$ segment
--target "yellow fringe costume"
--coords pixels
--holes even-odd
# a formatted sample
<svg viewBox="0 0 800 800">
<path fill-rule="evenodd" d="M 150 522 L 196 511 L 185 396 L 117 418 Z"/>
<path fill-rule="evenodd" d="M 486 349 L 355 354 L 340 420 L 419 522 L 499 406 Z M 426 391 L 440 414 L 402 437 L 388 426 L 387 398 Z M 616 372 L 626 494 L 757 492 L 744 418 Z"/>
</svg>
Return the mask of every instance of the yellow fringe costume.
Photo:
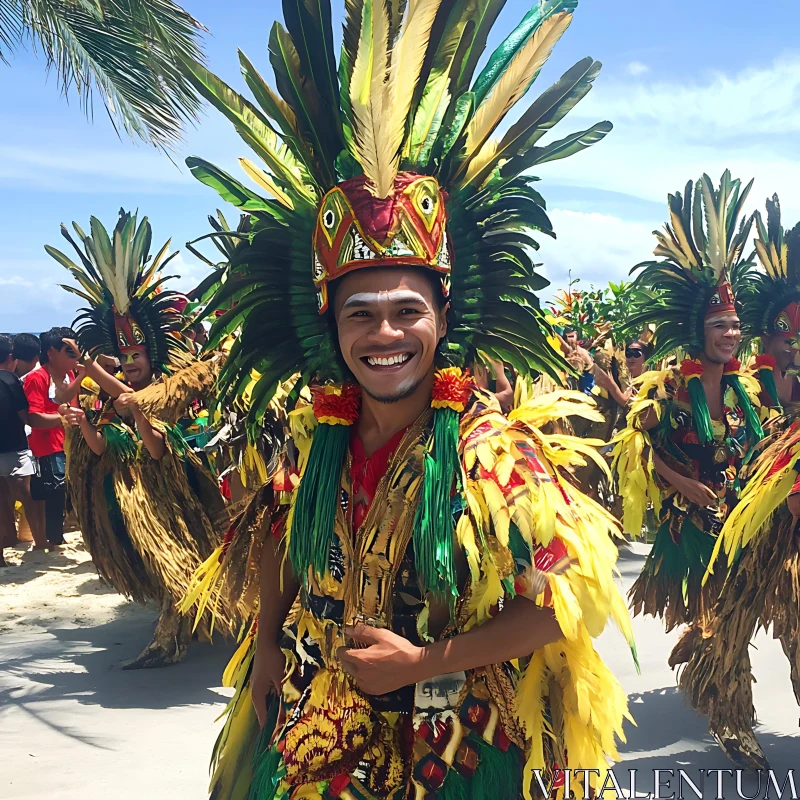
<svg viewBox="0 0 800 800">
<path fill-rule="evenodd" d="M 225 674 L 225 685 L 237 688 L 215 750 L 212 798 L 239 799 L 254 791 L 257 798 L 402 798 L 412 782 L 412 796 L 454 797 L 465 778 L 471 780 L 475 797 L 540 797 L 533 770 L 558 787 L 564 768 L 601 770 L 600 786 L 610 759 L 618 758 L 614 736 L 623 739 L 622 720 L 629 717 L 624 692 L 595 651 L 591 641 L 612 618 L 633 646 L 628 614 L 614 581 L 614 518 L 570 483 L 570 471 L 600 457 L 591 445 L 569 436 L 543 434 L 540 429 L 553 419 L 587 413 L 588 399 L 576 392 L 561 392 L 539 398 L 503 417 L 493 397 L 478 390 L 461 419 L 459 438 L 465 489 L 455 535 L 467 566 L 448 634 L 465 632 L 489 620 L 502 601 L 519 593 L 553 609 L 565 637 L 524 661 L 472 670 L 457 682 L 451 705 L 429 716 L 415 704 L 413 686 L 396 693 L 402 697 L 368 698 L 360 694 L 338 665 L 335 648 L 344 644 L 343 625 L 364 617 L 422 643 L 427 639 L 428 599 L 420 590 L 412 557 L 411 525 L 432 418 L 428 412 L 404 435 L 361 529 L 353 532 L 348 521 L 349 471 L 345 464 L 329 573 L 321 581 L 313 576 L 294 604 L 286 622 L 282 646 L 287 659 L 287 674 L 271 737 L 258 738 L 248 683 L 257 632 L 250 631 Z M 238 522 L 234 534 L 199 576 L 188 602 L 221 608 L 232 598 L 245 598 L 252 616 L 257 614 L 255 583 L 262 541 L 282 526 L 296 493 L 287 494 L 266 486 Z M 309 407 L 292 414 L 301 470 L 317 425 Z M 580 798 L 582 774 L 576 774 L 571 789 Z M 244 776 L 256 746 L 254 775 Z"/>
</svg>

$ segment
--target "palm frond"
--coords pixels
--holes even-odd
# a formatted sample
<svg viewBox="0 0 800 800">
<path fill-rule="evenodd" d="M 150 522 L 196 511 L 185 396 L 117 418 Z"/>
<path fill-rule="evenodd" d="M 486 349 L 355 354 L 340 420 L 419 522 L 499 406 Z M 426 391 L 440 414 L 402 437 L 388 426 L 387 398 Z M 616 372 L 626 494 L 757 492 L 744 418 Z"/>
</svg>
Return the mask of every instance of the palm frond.
<svg viewBox="0 0 800 800">
<path fill-rule="evenodd" d="M 76 94 L 85 110 L 91 117 L 93 97 L 99 96 L 114 127 L 163 149 L 171 149 L 180 138 L 186 122 L 196 119 L 200 106 L 200 98 L 179 67 L 183 58 L 203 59 L 199 36 L 204 26 L 171 0 L 19 0 L 0 4 L 0 44 L 10 47 L 31 41 L 35 50 L 44 56 L 47 68 L 55 71 L 61 91 L 66 95 Z"/>
</svg>

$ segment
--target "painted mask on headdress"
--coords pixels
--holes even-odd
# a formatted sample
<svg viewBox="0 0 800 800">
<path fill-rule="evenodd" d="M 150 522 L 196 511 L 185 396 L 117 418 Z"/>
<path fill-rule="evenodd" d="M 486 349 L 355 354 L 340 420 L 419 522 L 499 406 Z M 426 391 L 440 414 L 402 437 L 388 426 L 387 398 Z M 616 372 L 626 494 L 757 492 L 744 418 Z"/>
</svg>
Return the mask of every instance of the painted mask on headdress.
<svg viewBox="0 0 800 800">
<path fill-rule="evenodd" d="M 121 354 L 126 354 L 147 347 L 145 336 L 141 328 L 133 317 L 127 314 L 123 315 L 113 309 L 116 343 Z"/>
<path fill-rule="evenodd" d="M 725 275 L 722 275 L 709 301 L 705 316 L 707 317 L 714 316 L 718 314 L 736 312 L 735 301 L 732 286 Z"/>
<path fill-rule="evenodd" d="M 313 241 L 313 275 L 320 313 L 325 313 L 328 307 L 328 283 L 352 271 L 366 267 L 397 266 L 418 266 L 432 269 L 441 276 L 444 292 L 448 295 L 451 255 L 447 232 L 446 195 L 433 177 L 401 172 L 396 177 L 393 191 L 386 199 L 376 198 L 370 191 L 363 176 L 344 181 L 326 194 L 320 205 Z"/>
<path fill-rule="evenodd" d="M 792 302 L 778 313 L 772 324 L 773 331 L 773 335 L 783 334 L 796 340 L 800 331 L 800 304 L 797 302 Z"/>
</svg>

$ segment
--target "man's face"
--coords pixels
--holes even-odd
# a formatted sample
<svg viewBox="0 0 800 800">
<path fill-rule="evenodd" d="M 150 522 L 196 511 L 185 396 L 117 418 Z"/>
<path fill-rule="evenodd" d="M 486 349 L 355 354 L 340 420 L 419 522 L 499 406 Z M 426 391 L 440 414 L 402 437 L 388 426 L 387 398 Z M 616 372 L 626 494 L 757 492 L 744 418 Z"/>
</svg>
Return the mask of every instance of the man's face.
<svg viewBox="0 0 800 800">
<path fill-rule="evenodd" d="M 704 326 L 704 352 L 707 359 L 713 363 L 725 364 L 733 358 L 736 349 L 741 339 L 740 321 L 737 314 L 730 312 L 706 318 Z"/>
<path fill-rule="evenodd" d="M 345 361 L 363 390 L 370 396 L 382 402 L 395 402 L 411 395 L 432 371 L 436 346 L 446 332 L 446 310 L 438 308 L 433 287 L 430 281 L 413 269 L 399 267 L 356 270 L 340 279 L 334 310 L 340 347 Z"/>
<path fill-rule="evenodd" d="M 625 354 L 627 368 L 632 377 L 639 377 L 642 373 L 645 361 L 642 348 L 636 343 L 632 343 L 626 347 Z"/>
<path fill-rule="evenodd" d="M 146 348 L 142 347 L 136 347 L 122 354 L 121 367 L 126 380 L 130 384 L 135 387 L 141 387 L 149 384 L 152 376 L 151 363 Z"/>
<path fill-rule="evenodd" d="M 763 337 L 764 350 L 766 354 L 773 356 L 776 361 L 777 367 L 781 372 L 785 372 L 794 362 L 796 351 L 796 338 L 785 334 L 777 334 L 770 337 Z"/>
<path fill-rule="evenodd" d="M 566 340 L 569 346 L 573 348 L 578 348 L 578 336 L 576 332 L 573 331 L 566 334 Z"/>
<path fill-rule="evenodd" d="M 48 362 L 54 371 L 58 374 L 65 375 L 76 368 L 78 363 L 78 355 L 68 344 L 62 344 L 61 348 L 50 347 L 48 351 Z"/>
<path fill-rule="evenodd" d="M 38 357 L 29 361 L 21 359 L 17 359 L 15 369 L 15 373 L 20 379 L 33 370 L 37 368 L 39 361 Z"/>
</svg>

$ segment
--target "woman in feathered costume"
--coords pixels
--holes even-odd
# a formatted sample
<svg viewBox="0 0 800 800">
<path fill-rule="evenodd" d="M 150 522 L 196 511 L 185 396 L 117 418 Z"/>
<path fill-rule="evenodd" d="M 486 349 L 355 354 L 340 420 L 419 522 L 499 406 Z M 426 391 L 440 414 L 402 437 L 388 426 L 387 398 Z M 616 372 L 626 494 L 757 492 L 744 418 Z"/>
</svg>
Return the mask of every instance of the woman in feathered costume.
<svg viewBox="0 0 800 800">
<path fill-rule="evenodd" d="M 750 642 L 758 626 L 771 627 L 774 638 L 778 638 L 789 661 L 794 694 L 800 704 L 800 541 L 797 535 L 797 521 L 800 516 L 800 480 L 795 466 L 800 455 L 800 388 L 797 377 L 786 372 L 797 354 L 800 306 L 800 225 L 785 233 L 782 227 L 777 195 L 767 203 L 767 225 L 758 214 L 756 249 L 764 271 L 749 276 L 747 291 L 741 293 L 743 301 L 742 321 L 744 334 L 760 340 L 761 352 L 754 361 L 762 386 L 761 400 L 778 416 L 769 420 L 759 453 L 747 470 L 747 483 L 741 499 L 723 527 L 710 567 L 717 564 L 716 553 L 725 551 L 727 564 L 715 567 L 720 574 L 729 571 L 709 626 L 710 636 L 698 641 L 681 675 L 681 685 L 696 709 L 708 715 L 711 729 L 724 750 L 739 766 L 769 768 L 753 730 L 755 719 L 749 651 Z"/>
<path fill-rule="evenodd" d="M 654 251 L 662 260 L 641 263 L 635 285 L 659 291 L 658 301 L 648 303 L 629 325 L 656 324 L 654 361 L 680 349 L 689 353 L 677 368 L 645 373 L 628 415 L 628 426 L 615 439 L 614 464 L 623 500 L 623 527 L 630 536 L 640 536 L 648 500 L 654 503 L 659 523 L 651 552 L 630 594 L 634 612 L 663 617 L 668 631 L 681 624 L 689 624 L 683 643 L 701 635 L 720 586 L 701 586 L 718 534 L 735 501 L 742 461 L 763 433 L 735 353 L 741 339 L 740 321 L 729 276 L 736 278 L 750 263 L 743 253 L 753 221 L 743 219 L 742 208 L 752 184 L 744 188 L 726 170 L 717 188 L 707 175 L 669 198 L 670 219 L 663 232 L 655 232 L 659 244 Z M 670 665 L 680 662 L 681 642 L 671 656 Z"/>
<path fill-rule="evenodd" d="M 73 223 L 79 243 L 62 224 L 62 233 L 78 254 L 80 266 L 49 245 L 46 251 L 69 270 L 80 286 L 63 286 L 89 303 L 75 323 L 79 348 L 90 356 L 102 354 L 119 358 L 126 382 L 99 377 L 108 397 L 98 410 L 61 407 L 70 428 L 67 468 L 68 490 L 89 551 L 100 575 L 120 592 L 140 603 L 151 599 L 162 606 L 152 643 L 127 668 L 162 666 L 182 660 L 191 641 L 191 619 L 181 619 L 174 605 L 184 594 L 193 573 L 217 546 L 227 525 L 227 513 L 216 482 L 187 445 L 180 430 L 189 405 L 211 391 L 218 368 L 212 361 L 197 361 L 190 353 L 179 333 L 185 321 L 175 309 L 180 296 L 163 288 L 168 241 L 150 261 L 151 227 L 146 218 L 137 225 L 136 216 L 122 211 L 111 237 L 98 219 L 92 217 L 90 236 Z"/>
<path fill-rule="evenodd" d="M 233 603 L 258 619 L 224 676 L 237 689 L 215 751 L 212 797 L 262 800 L 313 798 L 521 798 L 573 791 L 584 797 L 581 772 L 565 788 L 564 767 L 598 770 L 586 782 L 602 782 L 626 713 L 625 695 L 591 644 L 611 616 L 631 635 L 625 605 L 614 584 L 613 518 L 574 488 L 563 475 L 597 453 L 578 440 L 540 433 L 548 414 L 588 413 L 585 399 L 570 393 L 544 397 L 504 418 L 493 396 L 474 388 L 464 367 L 479 351 L 528 375 L 536 369 L 555 375 L 566 366 L 551 345 L 534 290 L 545 285 L 531 261 L 535 229 L 553 235 L 541 199 L 521 170 L 578 151 L 602 138 L 611 126 L 605 122 L 544 147 L 535 144 L 589 89 L 601 65 L 587 58 L 571 69 L 498 139 L 490 138 L 512 105 L 524 95 L 571 19 L 575 0 L 538 2 L 473 81 L 478 60 L 502 1 L 348 2 L 340 64 L 334 64 L 329 4 L 284 1 L 285 28 L 276 22 L 270 37 L 270 55 L 279 90 L 275 93 L 241 54 L 244 75 L 263 112 L 197 65 L 190 66 L 197 88 L 228 117 L 266 164 L 266 170 L 242 159 L 247 174 L 271 196 L 261 197 L 206 161 L 187 160 L 195 175 L 252 216 L 252 240 L 232 259 L 229 279 L 211 306 L 237 302 L 212 328 L 211 343 L 240 328 L 220 380 L 221 398 L 233 398 L 259 373 L 250 402 L 255 424 L 281 381 L 300 371 L 293 395 L 311 383 L 314 401 L 290 412 L 293 435 L 279 478 L 265 484 L 201 574 L 186 603 Z"/>
</svg>

